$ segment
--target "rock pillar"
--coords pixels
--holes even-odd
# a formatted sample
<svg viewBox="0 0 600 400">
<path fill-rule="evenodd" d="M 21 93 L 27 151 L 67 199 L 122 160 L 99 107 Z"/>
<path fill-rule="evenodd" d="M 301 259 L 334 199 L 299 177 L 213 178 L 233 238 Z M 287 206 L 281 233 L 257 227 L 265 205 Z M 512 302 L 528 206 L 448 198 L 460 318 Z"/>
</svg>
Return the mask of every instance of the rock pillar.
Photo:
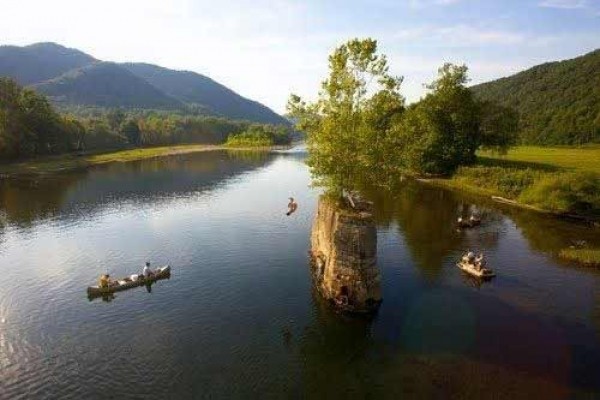
<svg viewBox="0 0 600 400">
<path fill-rule="evenodd" d="M 377 234 L 372 212 L 372 204 L 360 201 L 355 203 L 355 208 L 345 205 L 341 205 L 323 195 L 319 200 L 317 212 L 313 224 L 311 238 L 311 255 L 315 282 L 321 294 L 338 308 L 350 312 L 367 313 L 375 311 L 381 302 L 381 294 L 380 275 L 376 264 L 377 246 Z"/>
</svg>

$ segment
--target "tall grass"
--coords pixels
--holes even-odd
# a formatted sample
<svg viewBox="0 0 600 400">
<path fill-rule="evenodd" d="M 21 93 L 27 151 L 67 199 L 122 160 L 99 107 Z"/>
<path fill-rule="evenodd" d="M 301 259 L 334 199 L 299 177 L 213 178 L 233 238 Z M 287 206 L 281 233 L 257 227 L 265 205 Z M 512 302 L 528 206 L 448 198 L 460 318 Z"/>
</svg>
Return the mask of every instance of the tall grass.
<svg viewBox="0 0 600 400">
<path fill-rule="evenodd" d="M 483 193 L 505 197 L 544 210 L 560 213 L 571 213 L 600 216 L 600 175 L 588 170 L 567 170 L 551 165 L 533 163 L 518 161 L 505 161 L 480 158 L 478 165 L 459 168 L 454 176 L 448 183 L 453 186 L 476 190 Z"/>
<path fill-rule="evenodd" d="M 568 260 L 575 261 L 581 264 L 589 266 L 600 266 L 600 249 L 565 249 L 560 251 L 559 255 L 560 257 Z"/>
</svg>

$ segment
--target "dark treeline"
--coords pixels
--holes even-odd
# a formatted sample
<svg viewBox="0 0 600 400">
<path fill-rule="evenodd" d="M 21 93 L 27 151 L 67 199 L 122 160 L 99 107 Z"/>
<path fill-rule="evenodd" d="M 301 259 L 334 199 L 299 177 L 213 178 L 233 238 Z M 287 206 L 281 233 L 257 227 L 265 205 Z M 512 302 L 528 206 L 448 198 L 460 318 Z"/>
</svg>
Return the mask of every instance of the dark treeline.
<svg viewBox="0 0 600 400">
<path fill-rule="evenodd" d="M 86 110 L 71 114 L 59 114 L 44 96 L 30 89 L 24 88 L 9 78 L 0 78 L 0 160 L 12 160 L 43 155 L 60 154 L 72 151 L 96 151 L 138 146 L 169 145 L 187 143 L 218 144 L 225 143 L 229 137 L 249 133 L 263 135 L 271 139 L 272 144 L 288 144 L 292 135 L 288 126 L 274 126 L 243 121 L 228 120 L 223 118 L 139 110 L 104 109 Z"/>
</svg>

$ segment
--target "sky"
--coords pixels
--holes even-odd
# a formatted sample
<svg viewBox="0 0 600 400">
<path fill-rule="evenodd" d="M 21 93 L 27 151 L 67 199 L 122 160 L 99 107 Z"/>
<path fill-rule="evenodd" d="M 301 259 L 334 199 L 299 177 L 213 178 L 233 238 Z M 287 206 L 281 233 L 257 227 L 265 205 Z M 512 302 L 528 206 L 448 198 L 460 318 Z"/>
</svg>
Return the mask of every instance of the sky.
<svg viewBox="0 0 600 400">
<path fill-rule="evenodd" d="M 473 84 L 507 76 L 543 62 L 572 58 L 600 48 L 600 0 L 312 0 L 224 0 L 220 1 L 190 0 L 0 0 L 0 45 L 25 45 L 37 42 L 54 42 L 81 50 L 101 60 L 121 62 L 147 62 L 175 69 L 194 71 L 208 76 L 246 97 L 256 100 L 283 114 L 290 92 L 313 100 L 328 72 L 327 58 L 334 48 L 352 38 L 370 37 L 378 40 L 380 52 L 387 55 L 392 73 L 404 77 L 402 92 L 410 102 L 418 100 L 425 92 L 424 85 L 435 78 L 438 68 L 446 62 L 467 64 Z"/>
</svg>

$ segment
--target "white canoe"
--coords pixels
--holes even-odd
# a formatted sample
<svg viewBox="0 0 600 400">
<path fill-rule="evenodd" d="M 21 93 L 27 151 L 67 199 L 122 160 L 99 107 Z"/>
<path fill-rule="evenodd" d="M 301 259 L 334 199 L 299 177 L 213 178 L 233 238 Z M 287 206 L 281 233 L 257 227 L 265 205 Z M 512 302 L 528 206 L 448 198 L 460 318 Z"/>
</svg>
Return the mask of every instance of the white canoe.
<svg viewBox="0 0 600 400">
<path fill-rule="evenodd" d="M 483 279 L 495 277 L 495 273 L 491 270 L 486 268 L 478 269 L 472 264 L 460 261 L 456 264 L 460 269 L 469 274 L 478 278 L 482 278 Z"/>
<path fill-rule="evenodd" d="M 162 279 L 166 279 L 170 277 L 171 267 L 167 265 L 153 271 L 153 275 L 149 277 L 144 277 L 143 275 L 139 275 L 137 280 L 133 280 L 129 277 L 120 279 L 113 281 L 109 287 L 103 288 L 96 286 L 91 286 L 86 289 L 89 297 L 96 297 L 116 292 L 121 291 L 151 283 Z"/>
</svg>

